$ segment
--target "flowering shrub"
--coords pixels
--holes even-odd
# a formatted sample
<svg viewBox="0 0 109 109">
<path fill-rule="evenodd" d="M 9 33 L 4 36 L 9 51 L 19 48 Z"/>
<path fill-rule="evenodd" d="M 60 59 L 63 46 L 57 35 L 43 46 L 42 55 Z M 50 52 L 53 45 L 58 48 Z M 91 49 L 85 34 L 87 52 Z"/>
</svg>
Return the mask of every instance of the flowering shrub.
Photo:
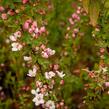
<svg viewBox="0 0 109 109">
<path fill-rule="evenodd" d="M 0 54 L 0 105 L 1 109 L 62 109 L 108 109 L 109 101 L 109 40 L 108 34 L 109 30 L 108 22 L 109 12 L 109 4 L 108 0 L 55 0 L 0 0 L 0 41 L 1 45 Z"/>
</svg>

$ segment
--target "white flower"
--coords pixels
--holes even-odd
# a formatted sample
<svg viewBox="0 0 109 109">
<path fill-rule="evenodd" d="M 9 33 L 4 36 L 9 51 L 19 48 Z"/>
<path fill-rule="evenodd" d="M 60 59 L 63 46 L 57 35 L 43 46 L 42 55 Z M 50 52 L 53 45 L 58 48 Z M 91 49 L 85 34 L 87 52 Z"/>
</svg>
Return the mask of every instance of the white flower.
<svg viewBox="0 0 109 109">
<path fill-rule="evenodd" d="M 45 105 L 46 107 L 46 109 L 55 109 L 55 106 L 54 101 L 48 100 Z"/>
<path fill-rule="evenodd" d="M 31 61 L 32 58 L 28 56 L 24 56 L 24 60 L 27 61 Z"/>
<path fill-rule="evenodd" d="M 43 51 L 42 52 L 41 54 L 43 58 L 48 58 L 49 57 L 47 53 Z"/>
<path fill-rule="evenodd" d="M 12 35 L 9 37 L 11 41 L 17 41 L 17 38 L 13 35 Z"/>
<path fill-rule="evenodd" d="M 44 84 L 40 81 L 36 81 L 36 87 L 40 87 L 40 89 L 43 85 Z"/>
<path fill-rule="evenodd" d="M 46 48 L 45 50 L 44 48 L 44 52 L 43 50 L 41 54 L 43 56 L 41 57 L 47 58 L 55 54 L 55 50 L 49 49 L 51 48 Z"/>
<path fill-rule="evenodd" d="M 16 39 L 21 37 L 21 33 L 22 32 L 18 31 L 16 32 L 12 35 L 9 37 L 11 41 L 16 41 L 18 40 Z"/>
<path fill-rule="evenodd" d="M 31 77 L 35 77 L 36 75 L 37 70 L 38 70 L 36 66 L 35 67 L 34 65 L 32 70 L 30 69 L 27 75 Z"/>
<path fill-rule="evenodd" d="M 48 72 L 45 72 L 45 75 L 46 79 L 50 79 L 55 76 L 55 73 L 52 71 Z"/>
<path fill-rule="evenodd" d="M 37 95 L 40 91 L 40 89 L 38 87 L 36 90 L 32 89 L 31 92 L 33 95 Z"/>
<path fill-rule="evenodd" d="M 34 31 L 37 35 L 39 31 L 39 30 L 37 27 Z"/>
<path fill-rule="evenodd" d="M 22 32 L 18 31 L 14 33 L 14 35 L 16 38 L 20 38 L 21 37 L 21 33 Z"/>
<path fill-rule="evenodd" d="M 15 42 L 11 44 L 12 48 L 12 51 L 17 51 L 21 50 L 23 46 L 19 43 L 17 42 Z"/>
<path fill-rule="evenodd" d="M 108 72 L 107 67 L 103 67 L 105 68 L 102 68 L 103 73 L 107 72 L 107 70 Z"/>
<path fill-rule="evenodd" d="M 63 78 L 65 75 L 62 70 L 61 72 L 57 71 L 56 71 L 56 72 L 60 78 Z"/>
<path fill-rule="evenodd" d="M 39 93 L 40 94 L 36 94 L 33 100 L 33 101 L 35 104 L 37 106 L 44 103 L 43 94 Z"/>
<path fill-rule="evenodd" d="M 51 56 L 55 54 L 55 50 L 53 50 L 49 48 L 48 48 L 45 50 L 49 56 Z"/>
</svg>

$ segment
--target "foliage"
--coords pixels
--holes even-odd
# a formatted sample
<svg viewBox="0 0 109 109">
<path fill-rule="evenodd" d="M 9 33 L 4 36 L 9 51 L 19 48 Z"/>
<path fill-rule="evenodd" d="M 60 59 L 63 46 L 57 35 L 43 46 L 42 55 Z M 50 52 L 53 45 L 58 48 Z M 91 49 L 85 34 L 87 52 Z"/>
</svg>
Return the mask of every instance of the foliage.
<svg viewBox="0 0 109 109">
<path fill-rule="evenodd" d="M 109 101 L 109 93 L 108 89 L 109 85 L 109 35 L 108 37 L 109 29 L 109 0 L 65 0 L 4 0 L 0 0 L 0 109 L 42 109 L 40 108 L 49 109 L 102 109 L 108 109 Z"/>
</svg>

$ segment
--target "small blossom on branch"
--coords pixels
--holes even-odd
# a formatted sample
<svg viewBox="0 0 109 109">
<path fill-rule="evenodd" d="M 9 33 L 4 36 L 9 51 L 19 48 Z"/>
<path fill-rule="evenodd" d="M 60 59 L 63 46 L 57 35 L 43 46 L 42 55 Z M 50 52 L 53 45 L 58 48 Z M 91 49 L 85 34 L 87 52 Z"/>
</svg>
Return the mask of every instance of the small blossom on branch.
<svg viewBox="0 0 109 109">
<path fill-rule="evenodd" d="M 24 61 L 31 61 L 33 59 L 29 56 L 24 56 Z"/>
<path fill-rule="evenodd" d="M 35 67 L 34 65 L 32 70 L 30 69 L 27 75 L 31 77 L 35 77 L 36 75 L 36 73 L 38 69 L 36 66 Z"/>
<path fill-rule="evenodd" d="M 11 45 L 12 47 L 12 51 L 19 51 L 23 48 L 23 44 L 22 46 L 21 44 L 17 42 L 13 42 Z"/>
<path fill-rule="evenodd" d="M 45 105 L 46 107 L 46 109 L 55 109 L 55 105 L 54 101 L 50 100 L 48 100 Z"/>
<path fill-rule="evenodd" d="M 43 103 L 45 102 L 43 96 L 44 98 L 43 94 L 39 93 L 40 94 L 36 94 L 33 100 L 33 101 L 37 107 L 38 106 L 41 104 L 45 104 Z"/>
<path fill-rule="evenodd" d="M 52 71 L 48 71 L 50 72 L 45 72 L 45 75 L 46 79 L 50 79 L 54 77 L 55 75 L 56 74 Z"/>
<path fill-rule="evenodd" d="M 49 48 L 45 48 L 44 51 L 42 51 L 41 55 L 43 56 L 41 57 L 48 58 L 53 55 L 55 54 L 55 50 L 53 50 Z"/>
<path fill-rule="evenodd" d="M 57 75 L 61 78 L 63 78 L 65 75 L 62 70 L 61 72 L 57 71 L 56 71 Z"/>
</svg>

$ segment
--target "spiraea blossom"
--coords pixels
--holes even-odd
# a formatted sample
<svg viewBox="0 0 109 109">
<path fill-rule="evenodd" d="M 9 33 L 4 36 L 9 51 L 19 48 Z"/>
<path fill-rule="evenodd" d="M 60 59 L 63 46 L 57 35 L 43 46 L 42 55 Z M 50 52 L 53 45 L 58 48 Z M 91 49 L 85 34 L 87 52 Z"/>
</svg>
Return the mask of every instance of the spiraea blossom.
<svg viewBox="0 0 109 109">
<path fill-rule="evenodd" d="M 46 32 L 45 26 L 43 26 L 39 28 L 37 24 L 37 21 L 33 21 L 30 19 L 29 19 L 25 21 L 23 25 L 23 29 L 29 32 L 33 38 L 38 38 L 41 34 Z"/>
<path fill-rule="evenodd" d="M 57 75 L 61 78 L 63 78 L 65 75 L 62 70 L 61 72 L 57 71 L 56 71 Z"/>
<path fill-rule="evenodd" d="M 23 47 L 20 43 L 16 42 L 14 42 L 10 45 L 12 46 L 12 51 L 18 51 L 22 49 Z"/>
<path fill-rule="evenodd" d="M 36 90 L 32 89 L 31 92 L 33 95 L 37 95 L 40 91 L 40 89 L 38 87 Z"/>
<path fill-rule="evenodd" d="M 44 51 L 42 51 L 41 55 L 43 56 L 41 57 L 48 58 L 53 55 L 55 54 L 55 50 L 53 50 L 49 48 L 45 48 Z"/>
<path fill-rule="evenodd" d="M 23 47 L 23 45 L 21 43 L 17 42 L 17 39 L 21 37 L 21 33 L 22 32 L 18 31 L 16 32 L 9 37 L 12 42 L 11 47 L 12 45 L 12 51 L 20 51 Z"/>
<path fill-rule="evenodd" d="M 21 37 L 21 33 L 22 32 L 18 31 L 16 32 L 12 35 L 9 37 L 11 41 L 16 41 L 18 40 L 16 39 Z"/>
<path fill-rule="evenodd" d="M 29 56 L 24 56 L 24 61 L 31 61 L 33 59 Z"/>
<path fill-rule="evenodd" d="M 40 93 L 36 93 L 35 97 L 33 98 L 33 102 L 34 102 L 36 106 L 40 106 L 39 105 L 44 103 L 45 102 L 43 96 L 44 98 L 44 95 Z"/>
<path fill-rule="evenodd" d="M 50 79 L 54 77 L 56 74 L 52 71 L 48 71 L 50 72 L 45 72 L 45 77 L 46 79 Z"/>
<path fill-rule="evenodd" d="M 27 75 L 30 77 L 35 77 L 36 75 L 37 70 L 38 70 L 37 66 L 34 65 L 32 71 L 31 69 L 29 70 Z"/>
<path fill-rule="evenodd" d="M 54 101 L 50 100 L 48 100 L 45 105 L 46 107 L 46 109 L 55 109 L 55 105 Z"/>
</svg>

